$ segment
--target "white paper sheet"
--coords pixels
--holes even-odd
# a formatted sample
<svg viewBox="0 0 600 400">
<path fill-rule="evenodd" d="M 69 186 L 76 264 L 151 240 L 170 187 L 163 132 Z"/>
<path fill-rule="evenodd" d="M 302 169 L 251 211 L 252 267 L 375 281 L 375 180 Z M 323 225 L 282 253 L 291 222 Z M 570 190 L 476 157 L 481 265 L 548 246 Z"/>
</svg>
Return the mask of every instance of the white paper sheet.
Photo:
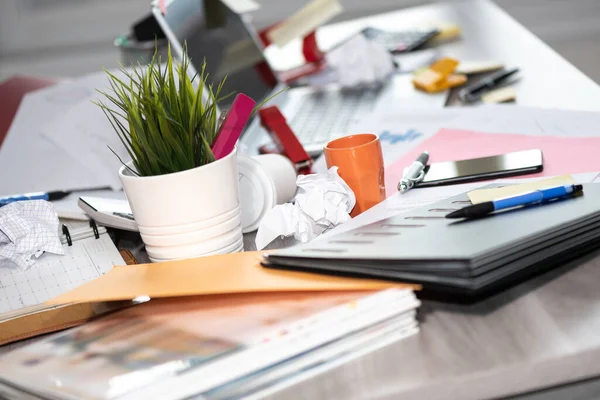
<svg viewBox="0 0 600 400">
<path fill-rule="evenodd" d="M 85 165 L 92 170 L 98 181 L 114 190 L 121 190 L 121 185 L 118 175 L 118 171 L 122 164 L 119 160 L 110 150 L 115 151 L 123 161 L 128 162 L 130 158 L 125 148 L 100 107 L 91 102 L 98 100 L 101 96 L 93 96 L 79 102 L 64 114 L 41 127 L 41 132 L 44 137 L 60 147 L 81 165 Z"/>
<path fill-rule="evenodd" d="M 25 96 L 14 119 L 7 136 L 0 150 L 0 168 L 3 172 L 0 176 L 0 195 L 7 195 L 40 191 L 83 189 L 106 187 L 108 182 L 97 175 L 92 167 L 78 160 L 61 147 L 41 135 L 40 130 L 43 125 L 64 114 L 74 105 L 89 98 L 97 87 L 106 87 L 106 74 L 102 72 L 71 81 L 62 83 L 33 92 Z"/>
<path fill-rule="evenodd" d="M 403 194 L 397 193 L 370 209 L 357 216 L 351 220 L 325 233 L 315 240 L 321 240 L 337 234 L 349 231 L 411 210 L 419 207 L 434 203 L 443 199 L 483 187 L 490 184 L 490 182 L 476 182 L 472 183 L 428 188 L 413 189 Z M 600 174 L 596 172 L 577 174 L 572 175 L 576 182 L 583 183 L 600 182 Z M 497 183 L 513 183 L 517 184 L 532 181 L 547 179 L 549 177 L 542 177 L 540 178 L 523 179 L 515 180 L 508 179 L 493 181 Z"/>
<path fill-rule="evenodd" d="M 423 206 L 442 200 L 448 197 L 460 194 L 481 187 L 483 183 L 473 183 L 434 188 L 414 189 L 402 194 L 398 193 L 389 197 L 382 202 L 345 223 L 329 231 L 315 240 L 318 240 L 355 229 L 411 210 Z"/>
<path fill-rule="evenodd" d="M 477 107 L 458 107 L 405 110 L 383 110 L 361 120 L 354 121 L 349 127 L 349 132 L 371 132 L 380 136 L 385 165 L 388 165 L 436 133 L 443 128 L 467 129 L 480 132 L 524 134 L 536 136 L 569 136 L 580 137 L 600 135 L 600 113 L 545 109 L 512 105 L 485 105 Z"/>
<path fill-rule="evenodd" d="M 6 138 L 0 150 L 0 168 L 3 172 L 0 176 L 0 190 L 3 195 L 9 195 L 30 192 L 84 188 L 103 185 L 94 176 L 90 170 L 73 159 L 61 148 L 39 134 L 39 128 L 42 123 L 65 111 L 71 104 L 63 103 L 52 104 L 48 97 L 51 93 L 35 93 L 24 97 Z"/>
<path fill-rule="evenodd" d="M 378 113 L 377 115 L 355 122 L 349 126 L 349 132 L 370 132 L 378 135 L 381 142 L 385 166 L 389 165 L 397 159 L 432 136 L 443 127 L 450 126 L 465 110 L 457 108 L 425 108 L 410 110 L 396 110 Z"/>
<path fill-rule="evenodd" d="M 491 104 L 469 109 L 473 112 L 462 112 L 452 122 L 452 128 L 459 128 L 492 133 L 508 133 L 547 136 L 558 136 L 593 137 L 599 135 L 600 113 L 594 112 L 575 111 L 554 109 L 546 109 L 503 104 Z"/>
</svg>

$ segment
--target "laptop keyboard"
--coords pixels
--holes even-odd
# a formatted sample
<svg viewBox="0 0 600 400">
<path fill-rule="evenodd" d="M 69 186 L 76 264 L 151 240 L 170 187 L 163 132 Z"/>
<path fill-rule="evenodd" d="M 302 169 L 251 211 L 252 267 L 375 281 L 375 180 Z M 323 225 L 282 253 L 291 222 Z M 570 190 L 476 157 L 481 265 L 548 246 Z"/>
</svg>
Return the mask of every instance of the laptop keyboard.
<svg viewBox="0 0 600 400">
<path fill-rule="evenodd" d="M 360 92 L 326 91 L 309 94 L 290 121 L 290 126 L 308 152 L 310 148 L 321 147 L 334 138 L 349 134 L 348 128 L 351 122 L 372 111 L 381 90 L 366 90 Z"/>
</svg>

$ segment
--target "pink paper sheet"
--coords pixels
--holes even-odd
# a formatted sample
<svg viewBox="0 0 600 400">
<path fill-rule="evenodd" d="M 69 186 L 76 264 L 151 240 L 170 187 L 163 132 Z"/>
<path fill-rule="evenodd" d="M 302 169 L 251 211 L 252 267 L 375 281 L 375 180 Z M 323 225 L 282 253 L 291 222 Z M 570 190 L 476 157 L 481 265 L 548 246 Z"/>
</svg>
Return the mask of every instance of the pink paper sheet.
<svg viewBox="0 0 600 400">
<path fill-rule="evenodd" d="M 529 175 L 525 175 L 521 177 L 546 176 L 552 176 L 570 173 L 582 173 L 600 171 L 600 137 L 571 137 L 533 136 L 517 134 L 494 134 L 452 129 L 442 129 L 435 135 L 387 167 L 385 171 L 387 197 L 397 192 L 397 185 L 401 178 L 404 168 L 412 163 L 422 151 L 428 150 L 430 155 L 429 163 L 460 160 L 504 154 L 509 152 L 534 149 L 542 149 L 544 168 L 543 172 Z"/>
</svg>

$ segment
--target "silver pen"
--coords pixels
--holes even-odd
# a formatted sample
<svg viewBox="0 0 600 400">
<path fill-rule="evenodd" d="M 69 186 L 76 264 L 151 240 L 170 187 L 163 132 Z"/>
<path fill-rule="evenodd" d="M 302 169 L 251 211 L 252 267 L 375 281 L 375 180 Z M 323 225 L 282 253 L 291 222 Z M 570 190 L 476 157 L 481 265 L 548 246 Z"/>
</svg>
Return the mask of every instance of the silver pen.
<svg viewBox="0 0 600 400">
<path fill-rule="evenodd" d="M 420 154 L 418 158 L 405 170 L 402 178 L 398 185 L 398 190 L 403 193 L 411 189 L 414 185 L 422 180 L 424 176 L 424 170 L 427 164 L 429 157 L 429 153 L 425 151 Z"/>
</svg>

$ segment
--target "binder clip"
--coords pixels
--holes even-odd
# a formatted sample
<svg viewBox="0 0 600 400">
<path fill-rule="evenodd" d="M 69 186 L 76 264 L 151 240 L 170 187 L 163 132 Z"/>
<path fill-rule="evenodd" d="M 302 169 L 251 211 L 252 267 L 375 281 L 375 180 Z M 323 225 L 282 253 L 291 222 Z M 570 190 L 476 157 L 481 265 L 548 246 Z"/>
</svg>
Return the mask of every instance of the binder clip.
<svg viewBox="0 0 600 400">
<path fill-rule="evenodd" d="M 459 86 L 466 83 L 467 79 L 466 75 L 453 73 L 459 63 L 458 60 L 451 58 L 442 58 L 423 71 L 416 74 L 412 81 L 415 88 L 430 93 L 436 93 L 454 87 Z"/>
<path fill-rule="evenodd" d="M 90 223 L 90 227 L 92 228 L 95 239 L 99 239 L 100 237 L 97 225 L 95 221 L 96 220 L 91 219 L 89 225 Z"/>
<path fill-rule="evenodd" d="M 62 233 L 65 235 L 67 243 L 68 246 L 72 246 L 72 239 L 68 228 L 67 225 L 63 224 L 62 227 Z"/>
<path fill-rule="evenodd" d="M 268 132 L 275 146 L 275 152 L 283 155 L 291 160 L 298 174 L 310 174 L 313 161 L 301 144 L 287 123 L 285 118 L 277 106 L 271 106 L 259 109 L 259 117 L 262 125 Z"/>
</svg>

